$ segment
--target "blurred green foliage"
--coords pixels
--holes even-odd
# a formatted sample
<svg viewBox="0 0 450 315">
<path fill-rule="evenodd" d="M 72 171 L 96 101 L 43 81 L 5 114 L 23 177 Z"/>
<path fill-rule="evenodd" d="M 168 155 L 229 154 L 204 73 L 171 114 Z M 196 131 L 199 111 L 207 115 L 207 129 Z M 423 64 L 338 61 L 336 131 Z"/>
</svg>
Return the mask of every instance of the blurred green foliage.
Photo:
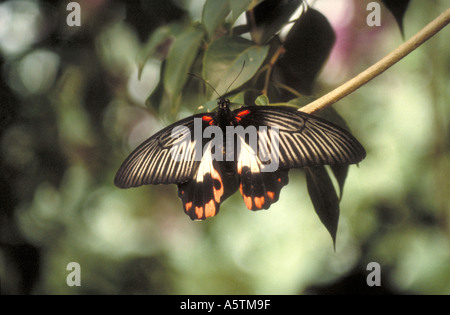
<svg viewBox="0 0 450 315">
<path fill-rule="evenodd" d="M 197 1 L 78 1 L 82 9 L 82 27 L 69 27 L 66 23 L 66 1 L 56 6 L 50 1 L 5 1 L 0 6 L 0 47 L 2 67 L 0 86 L 0 197 L 0 273 L 2 294 L 263 294 L 388 293 L 450 294 L 449 158 L 449 30 L 445 29 L 390 70 L 334 106 L 367 150 L 368 156 L 359 166 L 350 168 L 341 202 L 341 212 L 335 252 L 328 233 L 317 217 L 307 193 L 305 176 L 300 171 L 290 171 L 290 184 L 283 189 L 280 200 L 267 211 L 248 212 L 237 194 L 224 203 L 218 216 L 203 222 L 193 222 L 184 214 L 174 186 L 148 186 L 121 191 L 112 185 L 115 172 L 128 153 L 147 137 L 174 120 L 216 104 L 206 102 L 215 97 L 202 83 L 188 79 L 187 73 L 201 67 L 195 63 L 190 69 L 177 67 L 177 60 L 196 57 L 192 52 L 204 44 L 198 30 L 204 24 L 209 37 L 219 36 L 213 31 L 221 24 L 237 22 L 250 1 L 222 1 L 232 14 L 221 14 Z M 381 28 L 370 28 L 365 23 L 366 10 L 356 0 L 344 2 L 316 1 L 313 6 L 328 18 L 336 33 L 336 44 L 315 85 L 314 93 L 321 95 L 370 65 L 402 42 L 395 19 L 384 9 Z M 405 37 L 409 38 L 447 7 L 444 0 L 432 4 L 412 0 L 403 21 Z M 227 74 L 211 64 L 201 72 L 221 94 L 226 90 L 236 71 Z M 382 287 L 368 287 L 366 266 L 372 260 L 381 264 Z M 81 287 L 68 287 L 66 265 L 73 260 L 81 265 Z M 210 49 L 236 48 L 226 35 L 210 44 Z M 251 55 L 257 47 L 243 39 L 244 51 Z M 247 78 L 257 71 L 246 64 Z M 237 69 L 242 65 L 240 59 L 232 59 Z M 241 93 L 232 98 L 247 101 Z M 205 52 L 204 65 L 208 65 L 208 56 Z M 175 44 L 186 48 L 174 50 Z"/>
</svg>

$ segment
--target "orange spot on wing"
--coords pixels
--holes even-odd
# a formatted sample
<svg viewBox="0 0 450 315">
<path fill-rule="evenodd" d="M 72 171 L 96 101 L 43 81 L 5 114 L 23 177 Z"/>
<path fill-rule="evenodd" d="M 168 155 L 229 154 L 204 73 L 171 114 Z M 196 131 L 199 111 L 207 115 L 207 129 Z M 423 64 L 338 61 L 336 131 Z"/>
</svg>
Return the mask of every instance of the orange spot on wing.
<svg viewBox="0 0 450 315">
<path fill-rule="evenodd" d="M 280 182 L 281 184 L 282 180 L 281 178 L 280 178 L 278 178 L 278 182 Z"/>
<path fill-rule="evenodd" d="M 263 206 L 265 202 L 265 200 L 264 196 L 260 197 L 255 197 L 254 200 L 255 205 L 257 209 L 261 209 Z"/>
<path fill-rule="evenodd" d="M 241 195 L 243 195 L 243 187 L 241 182 L 239 187 Z"/>
<path fill-rule="evenodd" d="M 185 208 L 187 212 L 192 208 L 192 202 L 189 202 L 185 204 Z"/>
<path fill-rule="evenodd" d="M 248 196 L 243 195 L 243 198 L 245 203 L 247 207 L 247 208 L 251 210 L 252 208 L 252 198 Z"/>
<path fill-rule="evenodd" d="M 202 218 L 204 213 L 203 208 L 204 207 L 195 207 L 195 212 L 198 219 L 201 219 Z"/>
<path fill-rule="evenodd" d="M 216 207 L 213 199 L 211 199 L 205 206 L 205 216 L 207 217 L 211 217 L 215 215 L 216 213 Z"/>
<path fill-rule="evenodd" d="M 275 196 L 275 193 L 270 191 L 269 192 L 268 190 L 267 195 L 271 200 L 274 200 Z"/>
<path fill-rule="evenodd" d="M 220 189 L 216 189 L 213 185 L 214 199 L 217 203 L 220 203 L 220 200 L 224 192 L 224 189 L 222 179 L 220 175 L 217 171 L 216 169 L 212 168 L 212 172 L 211 175 L 212 179 L 219 181 L 220 185 Z"/>
</svg>

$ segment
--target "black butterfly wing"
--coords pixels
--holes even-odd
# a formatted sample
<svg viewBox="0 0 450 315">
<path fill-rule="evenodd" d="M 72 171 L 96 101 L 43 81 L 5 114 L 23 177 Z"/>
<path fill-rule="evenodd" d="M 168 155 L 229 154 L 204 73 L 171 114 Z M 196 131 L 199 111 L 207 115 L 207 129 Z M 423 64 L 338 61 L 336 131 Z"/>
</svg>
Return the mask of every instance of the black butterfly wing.
<svg viewBox="0 0 450 315">
<path fill-rule="evenodd" d="M 134 150 L 123 163 L 116 174 L 114 181 L 115 185 L 121 188 L 137 187 L 142 185 L 151 184 L 179 184 L 191 180 L 195 176 L 200 160 L 196 157 L 198 146 L 199 137 L 194 137 L 194 119 L 203 117 L 210 114 L 197 114 L 179 121 L 161 130 L 149 138 Z M 207 122 L 202 122 L 202 131 L 207 126 Z M 200 150 L 204 147 L 202 142 Z"/>
<path fill-rule="evenodd" d="M 240 191 L 247 207 L 252 210 L 268 209 L 270 205 L 278 200 L 282 187 L 288 183 L 288 172 L 290 168 L 297 168 L 322 165 L 340 165 L 357 163 L 365 157 L 365 151 L 361 144 L 347 131 L 325 120 L 296 110 L 288 107 L 268 106 L 249 106 L 235 110 L 233 114 L 235 121 L 250 134 L 255 132 L 257 136 L 252 145 L 251 134 L 247 138 L 244 132 L 236 136 L 239 146 L 237 154 L 237 171 L 240 183 Z"/>
<path fill-rule="evenodd" d="M 132 152 L 122 165 L 116 175 L 114 182 L 120 188 L 136 187 L 147 184 L 177 184 L 185 212 L 193 219 L 202 220 L 217 214 L 221 203 L 239 188 L 247 207 L 252 210 L 267 209 L 270 205 L 278 200 L 282 187 L 288 183 L 288 172 L 290 168 L 323 165 L 341 165 L 357 163 L 365 157 L 365 150 L 352 135 L 343 129 L 334 125 L 323 119 L 297 111 L 289 107 L 267 106 L 248 106 L 232 112 L 230 124 L 248 131 L 253 128 L 256 144 L 250 141 L 251 136 L 246 137 L 245 133 L 236 136 L 238 148 L 234 154 L 234 161 L 217 161 L 213 159 L 211 141 L 195 134 L 200 131 L 202 136 L 205 128 L 216 123 L 213 114 L 198 114 L 179 121 L 163 129 L 148 139 Z M 196 130 L 195 118 L 201 121 L 201 130 Z M 223 152 L 228 157 L 230 152 Z"/>
<path fill-rule="evenodd" d="M 134 150 L 123 163 L 115 176 L 115 185 L 121 188 L 127 188 L 150 184 L 178 184 L 178 194 L 183 204 L 184 211 L 194 220 L 202 220 L 217 214 L 221 203 L 238 189 L 238 184 L 235 172 L 235 163 L 214 161 L 212 156 L 211 141 L 207 138 L 202 137 L 205 128 L 211 125 L 213 114 L 206 113 L 192 116 L 179 121 L 161 130 L 149 138 Z M 199 130 L 195 130 L 195 119 L 201 122 Z M 197 141 L 201 142 L 199 147 Z"/>
<path fill-rule="evenodd" d="M 191 180 L 185 183 L 178 185 L 178 194 L 182 202 L 185 213 L 193 220 L 203 220 L 209 217 L 215 216 L 218 212 L 222 202 L 236 191 L 238 186 L 238 180 L 234 169 L 236 164 L 223 161 L 218 161 L 214 160 L 211 151 L 211 141 L 206 144 L 203 156 L 196 173 L 195 177 Z"/>
<path fill-rule="evenodd" d="M 365 157 L 366 153 L 362 145 L 347 131 L 321 118 L 301 112 L 289 107 L 273 106 L 248 106 L 234 111 L 235 116 L 240 118 L 239 123 L 245 128 L 249 126 L 256 126 L 258 135 L 258 156 L 265 165 L 272 163 L 278 165 L 278 169 L 298 168 L 325 165 L 345 165 L 358 163 Z M 273 161 L 274 156 L 279 161 Z"/>
</svg>

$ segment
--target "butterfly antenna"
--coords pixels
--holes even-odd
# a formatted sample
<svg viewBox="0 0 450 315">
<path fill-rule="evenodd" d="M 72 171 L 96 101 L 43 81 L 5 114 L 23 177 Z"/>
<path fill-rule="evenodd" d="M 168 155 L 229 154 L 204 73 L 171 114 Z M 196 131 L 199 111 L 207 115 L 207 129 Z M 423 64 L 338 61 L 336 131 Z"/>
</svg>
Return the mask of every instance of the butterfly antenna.
<svg viewBox="0 0 450 315">
<path fill-rule="evenodd" d="M 200 80 L 210 87 L 219 97 L 219 98 L 223 98 L 222 97 L 212 85 L 207 81 L 201 77 L 193 73 L 188 73 L 188 75 L 190 75 Z"/>
<path fill-rule="evenodd" d="M 225 93 L 225 95 L 226 95 L 231 86 L 234 84 L 241 74 L 245 66 L 245 59 L 242 66 L 242 67 L 235 79 L 233 80 L 227 89 Z"/>
</svg>

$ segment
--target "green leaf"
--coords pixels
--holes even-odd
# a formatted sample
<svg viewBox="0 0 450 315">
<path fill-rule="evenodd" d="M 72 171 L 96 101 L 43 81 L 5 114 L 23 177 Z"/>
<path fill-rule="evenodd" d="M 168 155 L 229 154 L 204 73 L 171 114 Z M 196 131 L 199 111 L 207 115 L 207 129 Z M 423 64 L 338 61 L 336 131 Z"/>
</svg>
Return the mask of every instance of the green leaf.
<svg viewBox="0 0 450 315">
<path fill-rule="evenodd" d="M 158 112 L 161 105 L 162 100 L 164 96 L 164 89 L 163 80 L 165 68 L 165 62 L 166 64 L 165 60 L 161 66 L 160 75 L 159 81 L 157 85 L 150 95 L 148 97 L 146 101 L 146 106 L 153 109 Z"/>
<path fill-rule="evenodd" d="M 152 35 L 149 40 L 145 45 L 142 51 L 138 56 L 138 77 L 140 80 L 143 69 L 146 62 L 151 55 L 153 55 L 159 45 L 160 45 L 165 41 L 170 38 L 170 31 L 168 27 L 161 27 L 152 33 Z"/>
<path fill-rule="evenodd" d="M 232 15 L 232 24 L 236 21 L 239 16 L 248 9 L 252 2 L 252 0 L 229 0 L 229 4 L 231 9 Z"/>
<path fill-rule="evenodd" d="M 150 57 L 163 54 L 164 55 L 174 36 L 180 33 L 182 29 L 182 25 L 178 23 L 173 23 L 160 27 L 153 32 L 146 43 L 145 43 L 143 48 L 140 52 L 137 57 L 138 69 L 139 70 L 138 74 L 139 80 L 144 66 L 146 62 Z"/>
<path fill-rule="evenodd" d="M 181 34 L 175 40 L 168 55 L 166 67 L 164 75 L 164 87 L 166 92 L 169 96 L 172 103 L 179 97 L 188 77 L 188 73 L 197 55 L 204 34 L 202 30 L 191 28 Z"/>
<path fill-rule="evenodd" d="M 290 18 L 300 5 L 303 2 L 300 0 L 265 0 L 254 7 L 252 12 L 247 11 L 247 22 L 252 20 L 251 13 L 254 17 L 255 27 L 252 29 L 251 34 L 252 38 L 255 42 L 260 44 L 265 43 L 277 33 L 288 23 Z"/>
<path fill-rule="evenodd" d="M 326 61 L 333 47 L 335 40 L 335 33 L 328 20 L 323 14 L 316 10 L 310 8 L 304 12 L 290 30 L 283 44 L 286 50 L 276 63 L 274 70 L 274 75 L 280 76 L 280 81 L 303 94 L 312 94 L 314 83 L 316 78 Z"/>
<path fill-rule="evenodd" d="M 252 42 L 240 37 L 224 36 L 210 44 L 205 53 L 203 63 L 203 78 L 209 82 L 213 86 L 214 86 L 220 95 L 224 94 L 230 89 L 235 89 L 241 86 L 254 76 L 266 58 L 269 50 L 269 46 L 255 46 Z"/>
<path fill-rule="evenodd" d="M 305 168 L 306 172 L 307 187 L 312 202 L 316 212 L 318 215 L 321 221 L 325 226 L 329 232 L 332 238 L 335 247 L 339 216 L 339 200 L 331 180 L 324 166 L 315 167 Z"/>
<path fill-rule="evenodd" d="M 349 165 L 331 165 L 330 167 L 338 183 L 339 187 L 339 197 L 340 201 L 342 199 L 345 181 L 348 173 Z"/>
<path fill-rule="evenodd" d="M 309 104 L 317 99 L 315 96 L 303 95 L 302 96 L 292 99 L 287 103 L 289 103 L 297 106 L 300 108 Z"/>
<path fill-rule="evenodd" d="M 403 18 L 405 14 L 409 4 L 410 0 L 382 0 L 382 1 L 386 7 L 387 7 L 394 17 L 399 27 L 403 37 L 404 34 L 403 23 Z"/>
<path fill-rule="evenodd" d="M 258 105 L 269 105 L 269 100 L 267 96 L 265 95 L 260 95 L 260 97 L 259 95 L 255 101 L 255 104 Z"/>
<path fill-rule="evenodd" d="M 245 91 L 242 91 L 238 93 L 230 96 L 229 99 L 232 104 L 243 105 L 245 104 Z"/>
<path fill-rule="evenodd" d="M 346 130 L 350 133 L 350 130 L 346 122 L 342 116 L 332 107 L 329 107 L 324 110 L 320 111 L 317 116 L 321 117 Z M 345 181 L 348 173 L 349 165 L 332 165 L 331 168 L 339 186 L 339 198 L 342 199 Z"/>
<path fill-rule="evenodd" d="M 211 37 L 214 33 L 218 27 L 220 25 L 224 22 L 230 11 L 230 8 L 228 0 L 206 0 L 205 4 L 203 8 L 202 17 L 202 22 L 209 37 Z"/>
</svg>

